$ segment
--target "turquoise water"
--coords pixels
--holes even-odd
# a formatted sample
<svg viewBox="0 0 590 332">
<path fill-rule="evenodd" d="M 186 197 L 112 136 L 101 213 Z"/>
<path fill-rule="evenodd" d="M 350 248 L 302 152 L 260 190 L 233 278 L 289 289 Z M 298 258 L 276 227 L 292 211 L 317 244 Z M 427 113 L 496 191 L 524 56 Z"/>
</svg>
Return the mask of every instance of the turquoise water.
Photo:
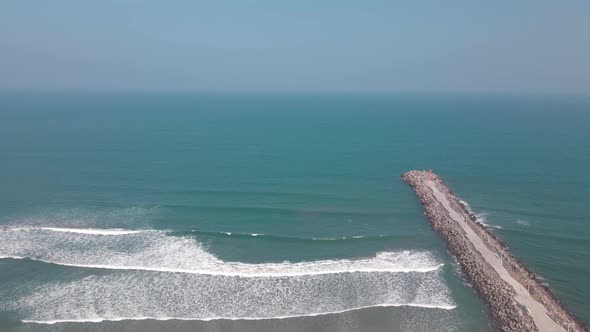
<svg viewBox="0 0 590 332">
<path fill-rule="evenodd" d="M 18 329 L 121 329 L 318 330 L 489 331 L 489 324 L 483 305 L 471 289 L 465 286 L 444 244 L 430 228 L 414 193 L 398 178 L 402 171 L 433 168 L 503 238 L 516 256 L 547 283 L 579 319 L 589 323 L 590 230 L 587 203 L 590 181 L 590 100 L 581 98 L 546 98 L 438 97 L 357 95 L 30 94 L 2 94 L 0 102 L 0 226 L 0 326 Z"/>
</svg>

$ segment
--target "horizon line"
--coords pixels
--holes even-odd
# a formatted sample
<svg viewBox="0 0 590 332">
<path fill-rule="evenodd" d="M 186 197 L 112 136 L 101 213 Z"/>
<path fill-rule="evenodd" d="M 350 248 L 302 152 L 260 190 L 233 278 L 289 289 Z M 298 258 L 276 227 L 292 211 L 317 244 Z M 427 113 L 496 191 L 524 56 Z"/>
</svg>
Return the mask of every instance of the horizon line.
<svg viewBox="0 0 590 332">
<path fill-rule="evenodd" d="M 580 92 L 549 92 L 533 91 L 529 92 L 507 91 L 423 91 L 397 90 L 274 90 L 270 89 L 266 90 L 257 89 L 257 90 L 196 89 L 144 88 L 32 88 L 0 88 L 0 94 L 9 93 L 43 93 L 54 94 L 75 93 L 104 94 L 102 93 L 117 94 L 131 94 L 135 93 L 142 94 L 146 93 L 167 94 L 221 95 L 364 95 L 387 96 L 395 96 L 399 97 L 406 96 L 437 97 L 516 97 L 575 97 L 590 98 L 590 92 L 586 93 Z"/>
</svg>

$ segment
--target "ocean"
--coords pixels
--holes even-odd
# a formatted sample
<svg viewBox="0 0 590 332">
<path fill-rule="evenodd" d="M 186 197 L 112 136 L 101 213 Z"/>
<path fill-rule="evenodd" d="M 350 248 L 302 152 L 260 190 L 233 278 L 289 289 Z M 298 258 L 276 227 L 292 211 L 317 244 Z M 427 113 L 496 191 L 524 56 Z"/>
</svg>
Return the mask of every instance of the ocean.
<svg viewBox="0 0 590 332">
<path fill-rule="evenodd" d="M 411 169 L 432 169 L 506 242 L 513 254 L 535 273 L 539 274 L 571 312 L 586 324 L 590 323 L 590 224 L 590 98 L 575 97 L 432 96 L 365 94 L 251 94 L 4 92 L 0 96 L 0 330 L 21 331 L 157 331 L 162 330 L 253 331 L 492 331 L 484 304 L 464 280 L 439 235 L 432 230 L 413 191 L 400 180 L 400 174 Z"/>
</svg>

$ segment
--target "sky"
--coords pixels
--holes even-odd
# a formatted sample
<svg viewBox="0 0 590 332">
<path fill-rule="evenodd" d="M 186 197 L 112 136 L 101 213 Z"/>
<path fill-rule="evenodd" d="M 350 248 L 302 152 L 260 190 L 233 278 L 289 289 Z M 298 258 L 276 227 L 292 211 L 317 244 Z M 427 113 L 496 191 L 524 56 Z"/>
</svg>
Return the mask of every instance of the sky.
<svg viewBox="0 0 590 332">
<path fill-rule="evenodd" d="M 462 1 L 418 0 L 411 1 L 249 0 L 137 1 L 133 0 L 65 1 L 0 0 L 0 89 L 113 90 L 325 92 L 370 92 L 532 94 L 590 94 L 590 0 L 557 1 L 535 0 Z"/>
</svg>

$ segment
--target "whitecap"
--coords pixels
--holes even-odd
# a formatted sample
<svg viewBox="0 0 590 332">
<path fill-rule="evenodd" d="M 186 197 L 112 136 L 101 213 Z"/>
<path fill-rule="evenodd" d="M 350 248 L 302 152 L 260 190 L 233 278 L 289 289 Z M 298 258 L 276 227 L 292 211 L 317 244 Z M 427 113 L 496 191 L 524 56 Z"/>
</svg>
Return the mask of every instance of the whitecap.
<svg viewBox="0 0 590 332">
<path fill-rule="evenodd" d="M 148 316 L 126 317 L 100 317 L 84 319 L 71 319 L 49 320 L 22 320 L 23 323 L 30 323 L 51 325 L 61 323 L 97 323 L 107 321 L 115 322 L 124 321 L 156 320 L 161 321 L 175 320 L 188 321 L 194 321 L 237 320 L 257 320 L 280 319 L 285 319 L 303 317 L 315 317 L 324 315 L 339 314 L 347 312 L 365 309 L 383 307 L 409 307 L 433 309 L 448 310 L 452 310 L 456 308 L 456 305 L 432 305 L 416 303 L 390 303 L 388 304 L 378 304 L 341 310 L 328 312 L 301 314 L 302 315 L 280 316 L 268 318 L 269 317 L 242 317 L 238 318 L 226 317 L 205 317 L 201 318 L 181 317 L 168 317 Z"/>
<path fill-rule="evenodd" d="M 354 273 L 267 278 L 239 277 L 168 273 L 120 271 L 105 275 L 91 275 L 75 280 L 46 283 L 41 287 L 10 302 L 7 309 L 17 312 L 25 321 L 46 322 L 73 321 L 93 321 L 131 319 L 179 319 L 202 320 L 227 319 L 276 319 L 293 317 L 322 315 L 376 306 L 409 306 L 448 310 L 455 308 L 448 289 L 438 273 Z"/>
<path fill-rule="evenodd" d="M 45 227 L 40 227 L 40 229 L 43 229 L 58 232 L 64 232 L 84 234 L 103 235 L 120 235 L 133 234 L 143 232 L 140 230 L 135 230 L 113 229 L 95 229 L 89 228 L 91 229 L 67 228 Z"/>
<path fill-rule="evenodd" d="M 250 264 L 238 262 L 229 262 L 221 260 L 205 250 L 199 242 L 191 237 L 172 236 L 166 231 L 142 231 L 79 229 L 74 232 L 70 229 L 57 231 L 53 228 L 28 228 L 23 227 L 10 229 L 0 232 L 0 256 L 7 258 L 24 258 L 66 266 L 120 270 L 140 270 L 166 272 L 236 276 L 268 277 L 289 276 L 355 272 L 427 272 L 437 270 L 442 266 L 430 252 L 406 251 L 380 253 L 373 257 L 355 259 L 323 260 L 308 262 L 293 262 Z"/>
<path fill-rule="evenodd" d="M 455 305 L 440 273 L 441 264 L 431 252 L 411 251 L 381 252 L 372 257 L 312 261 L 250 264 L 222 260 L 209 252 L 193 237 L 174 236 L 164 231 L 144 231 L 108 236 L 91 232 L 63 232 L 50 229 L 21 227 L 0 232 L 0 258 L 29 259 L 62 265 L 96 269 L 109 269 L 109 273 L 94 274 L 90 269 L 82 279 L 66 281 L 47 282 L 43 279 L 44 286 L 6 303 L 0 303 L 5 308 L 19 313 L 24 320 L 32 322 L 93 321 L 131 319 L 189 319 L 200 320 L 223 319 L 264 319 L 325 314 L 373 306 L 417 306 L 431 308 L 452 309 Z"/>
</svg>

